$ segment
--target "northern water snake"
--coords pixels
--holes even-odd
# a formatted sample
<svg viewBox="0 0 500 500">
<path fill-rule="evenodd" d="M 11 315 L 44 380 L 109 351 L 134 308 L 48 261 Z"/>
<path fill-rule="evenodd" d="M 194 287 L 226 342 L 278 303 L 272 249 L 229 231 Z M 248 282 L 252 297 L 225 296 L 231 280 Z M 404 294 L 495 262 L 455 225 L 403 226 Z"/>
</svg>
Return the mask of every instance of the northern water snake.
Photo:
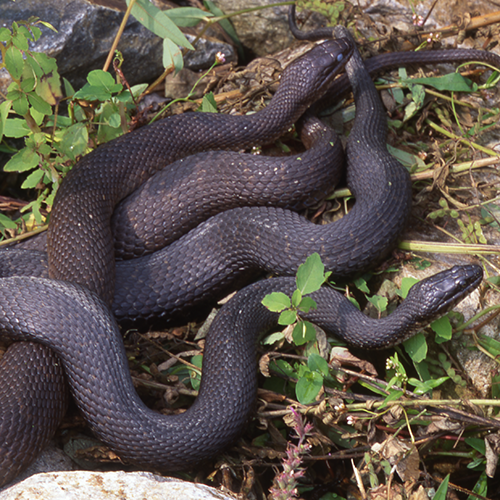
<svg viewBox="0 0 500 500">
<path fill-rule="evenodd" d="M 255 220 L 263 222 L 269 226 L 273 229 L 273 224 L 274 226 L 276 220 L 285 221 L 289 220 L 290 233 L 293 233 L 292 227 L 296 224 L 297 220 L 300 225 L 302 221 L 294 216 L 279 210 L 268 209 L 264 209 L 259 211 L 260 215 L 256 216 Z M 366 254 L 363 258 L 363 252 L 357 251 L 355 252 L 356 256 L 361 256 L 360 264 L 354 263 L 351 267 L 347 266 L 344 271 L 338 271 L 340 273 L 345 272 L 343 273 L 348 274 L 354 270 L 365 267 L 371 259 L 372 261 L 374 257 L 371 249 L 367 249 L 366 245 L 362 245 L 364 237 L 366 242 L 367 234 L 354 238 L 354 244 L 359 244 L 360 246 Z M 347 152 L 351 155 L 351 161 L 353 158 L 356 163 L 359 159 L 368 154 L 370 156 L 370 160 L 373 161 L 373 153 L 367 149 L 367 152 L 361 153 L 355 148 L 351 148 L 351 153 Z M 409 210 L 409 206 L 398 213 L 399 217 L 396 218 L 392 217 L 396 221 L 393 223 L 400 227 L 402 223 L 405 219 Z M 392 235 L 393 239 L 389 239 L 389 240 L 385 242 L 386 247 L 383 248 L 385 249 L 389 248 L 392 244 L 397 236 L 392 234 L 398 231 L 396 231 L 393 226 L 388 226 L 388 234 Z M 354 138 L 359 137 L 356 139 L 352 140 L 357 142 L 362 141 L 368 146 L 370 141 L 373 137 L 372 138 L 373 134 L 369 133 L 370 137 L 368 137 L 361 132 L 361 136 L 357 136 L 354 134 Z M 389 212 L 385 213 L 383 211 L 377 214 L 378 218 L 383 221 L 386 217 L 390 217 Z M 359 106 L 361 110 L 365 109 L 369 111 L 371 104 L 362 104 L 357 106 Z M 365 213 L 367 216 L 374 212 L 373 209 L 373 204 L 370 210 L 366 210 Z M 474 279 L 474 284 L 477 280 L 478 276 L 478 272 L 477 267 L 474 272 L 476 273 Z M 406 181 L 406 185 L 407 187 L 403 189 L 403 195 L 405 191 L 408 192 L 409 186 L 407 179 Z M 353 257 L 353 246 L 344 253 L 351 252 L 351 257 Z M 276 226 L 276 231 L 279 231 L 280 235 L 283 235 L 283 231 Z M 214 230 L 215 232 L 218 225 L 217 223 L 212 223 L 212 227 L 215 228 Z M 385 154 L 384 152 L 382 163 L 386 162 Z M 204 229 L 202 229 L 197 232 L 198 235 L 204 232 Z M 372 191 L 374 190 L 373 185 L 367 187 Z M 376 145 L 377 148 L 380 149 L 380 140 Z M 360 121 L 367 118 L 365 115 L 364 117 L 360 117 Z M 382 145 L 385 140 L 385 133 L 383 135 Z M 123 451 L 125 457 L 129 454 L 125 451 Z M 406 207 L 408 202 L 406 200 L 403 206 Z M 234 266 L 241 267 L 237 262 Z M 351 220 L 351 225 L 353 220 L 357 220 L 353 217 Z M 332 266 L 336 266 L 335 265 L 332 258 Z M 287 270 L 286 273 L 294 272 L 293 271 Z M 211 277 L 209 281 L 215 279 L 215 277 Z M 376 159 L 375 162 L 377 163 L 380 159 Z M 198 455 L 196 459 L 197 461 L 200 457 Z M 320 240 L 324 236 L 320 235 Z M 146 301 L 147 303 L 149 300 L 149 296 Z M 247 218 L 243 216 L 242 220 Z M 294 261 L 295 260 L 296 256 L 293 256 Z M 324 244 L 319 243 L 320 245 L 324 246 Z M 275 215 L 278 219 L 274 219 Z M 369 228 L 370 232 L 373 228 Z M 277 232 L 271 234 L 279 234 Z M 274 235 L 271 239 L 275 239 Z M 316 241 L 315 245 L 317 245 L 318 241 Z M 178 282 L 182 284 L 182 280 Z M 287 249 L 290 246 L 286 245 Z M 217 444 L 220 445 L 220 440 Z M 368 119 L 372 119 L 369 116 Z M 348 224 L 347 227 L 351 227 Z M 279 257 L 283 257 L 281 254 Z M 149 259 L 153 261 L 153 258 Z M 354 261 L 356 259 L 350 259 Z M 244 208 L 240 210 L 245 210 Z M 356 243 L 356 238 L 358 240 Z M 165 269 L 165 264 L 163 266 Z M 339 263 L 339 268 L 341 267 Z M 151 272 L 149 270 L 148 274 Z M 36 286 L 41 286 L 40 284 Z M 274 265 L 274 262 L 271 264 Z M 20 282 L 17 284 L 20 285 Z M 359 191 L 357 194 L 359 195 Z M 361 211 L 358 213 L 362 213 Z M 371 242 L 371 238 L 369 241 Z M 80 294 L 80 292 L 77 293 Z"/>
</svg>

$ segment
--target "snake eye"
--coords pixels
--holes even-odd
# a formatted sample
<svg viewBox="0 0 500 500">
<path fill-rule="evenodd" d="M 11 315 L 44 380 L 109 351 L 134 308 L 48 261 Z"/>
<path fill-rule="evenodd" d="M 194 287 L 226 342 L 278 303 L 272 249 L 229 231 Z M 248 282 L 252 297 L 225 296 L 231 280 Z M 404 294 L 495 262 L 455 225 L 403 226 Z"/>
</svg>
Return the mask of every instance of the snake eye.
<svg viewBox="0 0 500 500">
<path fill-rule="evenodd" d="M 343 54 L 338 54 L 337 59 L 338 62 L 341 62 L 344 58 Z"/>
</svg>

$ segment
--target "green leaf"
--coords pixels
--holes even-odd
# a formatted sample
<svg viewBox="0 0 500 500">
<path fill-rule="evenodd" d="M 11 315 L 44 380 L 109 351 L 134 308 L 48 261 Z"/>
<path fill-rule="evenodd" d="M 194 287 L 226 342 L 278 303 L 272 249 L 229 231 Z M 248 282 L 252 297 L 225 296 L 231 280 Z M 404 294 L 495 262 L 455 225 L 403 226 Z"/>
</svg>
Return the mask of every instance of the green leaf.
<svg viewBox="0 0 500 500">
<path fill-rule="evenodd" d="M 479 497 L 477 495 L 483 498 L 486 498 L 488 494 L 487 490 L 488 484 L 488 478 L 486 472 L 487 471 L 483 471 L 480 476 L 473 488 L 472 491 L 475 495 L 469 495 L 467 500 L 475 500 Z"/>
<path fill-rule="evenodd" d="M 23 72 L 24 65 L 24 61 L 22 53 L 19 49 L 12 45 L 5 52 L 5 61 L 6 68 L 14 80 L 19 80 Z"/>
<path fill-rule="evenodd" d="M 406 167 L 409 168 L 416 166 L 420 167 L 424 167 L 425 163 L 418 155 L 399 149 L 387 144 L 387 148 L 390 154 Z"/>
<path fill-rule="evenodd" d="M 213 17 L 213 14 L 209 13 L 197 8 L 189 7 L 179 7 L 163 11 L 166 16 L 167 16 L 173 21 L 176 26 L 181 27 L 192 27 L 197 25 L 201 20 L 205 20 L 209 17 Z"/>
<path fill-rule="evenodd" d="M 315 309 L 317 308 L 317 304 L 315 300 L 314 300 L 310 297 L 303 297 L 298 306 L 297 306 L 299 310 L 305 313 L 308 313 L 311 309 Z"/>
<path fill-rule="evenodd" d="M 108 93 L 105 88 L 101 87 L 95 87 L 87 83 L 78 91 L 74 94 L 73 99 L 79 99 L 89 101 L 101 101 L 103 102 L 111 98 L 111 94 Z"/>
<path fill-rule="evenodd" d="M 12 43 L 19 49 L 23 51 L 28 51 L 29 47 L 28 41 L 25 35 L 19 31 L 12 36 Z"/>
<path fill-rule="evenodd" d="M 200 107 L 201 112 L 206 112 L 217 113 L 217 105 L 213 92 L 210 92 L 203 96 L 201 107 L 201 109 Z"/>
<path fill-rule="evenodd" d="M 21 187 L 23 189 L 30 189 L 35 188 L 40 181 L 44 177 L 45 173 L 41 168 L 35 170 L 30 174 L 28 176 L 22 184 Z"/>
<path fill-rule="evenodd" d="M 278 324 L 283 325 L 290 325 L 296 322 L 297 317 L 295 312 L 290 310 L 284 310 L 280 315 L 278 319 Z"/>
<path fill-rule="evenodd" d="M 34 92 L 30 92 L 28 95 L 28 99 L 32 107 L 38 112 L 44 115 L 49 115 L 52 113 L 52 109 L 50 105 Z"/>
<path fill-rule="evenodd" d="M 482 455 L 485 456 L 486 454 L 486 446 L 484 440 L 485 439 L 473 438 L 465 438 L 464 440 L 466 444 L 467 444 Z"/>
<path fill-rule="evenodd" d="M 75 124 L 67 128 L 64 134 L 61 142 L 59 146 L 60 150 L 66 155 L 73 160 L 86 151 L 88 144 L 88 132 L 84 123 L 76 123 Z"/>
<path fill-rule="evenodd" d="M 384 408 L 387 403 L 397 400 L 402 396 L 404 395 L 404 391 L 396 390 L 390 390 L 388 395 L 384 400 L 380 408 Z"/>
<path fill-rule="evenodd" d="M 322 357 L 320 355 L 315 353 L 311 353 L 308 358 L 308 362 L 307 363 L 309 368 L 313 371 L 317 371 L 325 377 L 329 375 L 329 366 L 327 361 Z"/>
<path fill-rule="evenodd" d="M 109 93 L 118 92 L 122 90 L 122 85 L 116 83 L 114 79 L 110 73 L 99 69 L 89 72 L 87 78 L 87 82 L 91 85 L 95 87 L 102 87 L 106 89 Z"/>
<path fill-rule="evenodd" d="M 296 391 L 297 400 L 302 404 L 309 404 L 314 402 L 321 389 L 323 385 L 323 377 L 318 373 L 309 371 L 302 376 L 298 381 L 295 389 Z"/>
<path fill-rule="evenodd" d="M 500 358 L 500 343 L 499 341 L 479 332 L 478 337 L 479 344 L 493 356 L 493 357 Z"/>
<path fill-rule="evenodd" d="M 11 119 L 7 119 L 5 125 L 4 130 L 4 134 L 6 137 L 19 138 L 29 135 L 31 131 L 25 120 L 18 118 L 13 118 Z"/>
<path fill-rule="evenodd" d="M 32 150 L 28 148 L 24 148 L 17 153 L 5 164 L 4 169 L 5 172 L 22 172 L 30 170 L 38 166 L 40 160 L 39 155 Z"/>
<path fill-rule="evenodd" d="M 401 287 L 399 291 L 397 292 L 403 299 L 407 297 L 409 291 L 413 285 L 419 282 L 419 280 L 415 278 L 411 277 L 406 277 L 401 279 Z"/>
<path fill-rule="evenodd" d="M 446 500 L 447 490 L 448 492 L 448 486 L 450 475 L 448 474 L 440 485 L 435 494 L 433 498 L 433 500 Z"/>
<path fill-rule="evenodd" d="M 292 337 L 295 345 L 299 346 L 304 344 L 307 342 L 316 340 L 316 331 L 313 325 L 306 321 L 299 321 L 295 326 L 292 333 Z"/>
<path fill-rule="evenodd" d="M 58 72 L 57 63 L 55 59 L 43 53 L 37 53 L 33 52 L 29 54 L 32 56 L 34 61 L 32 65 L 33 70 L 36 72 L 35 67 L 38 65 L 42 73 L 37 75 L 39 79 L 38 84 L 35 90 L 38 96 L 40 96 L 44 101 L 53 106 L 59 103 L 63 96 L 61 86 L 61 80 Z M 31 60 L 29 57 L 28 62 Z"/>
<path fill-rule="evenodd" d="M 231 38 L 234 43 L 236 44 L 240 58 L 243 58 L 244 54 L 243 48 L 241 43 L 234 28 L 229 19 L 221 19 L 218 23 Z M 204 5 L 209 9 L 211 13 L 218 17 L 224 16 L 224 12 L 220 9 L 210 0 L 204 0 Z"/>
<path fill-rule="evenodd" d="M 302 299 L 302 295 L 300 291 L 299 290 L 295 290 L 292 295 L 292 300 L 291 302 L 293 307 L 297 308 L 300 303 Z"/>
<path fill-rule="evenodd" d="M 262 340 L 262 344 L 265 345 L 271 345 L 284 339 L 284 336 L 282 332 L 276 332 L 269 335 Z"/>
<path fill-rule="evenodd" d="M 324 282 L 324 266 L 318 253 L 314 253 L 306 259 L 305 263 L 301 264 L 298 269 L 296 279 L 297 287 L 303 295 L 311 293 L 318 290 Z"/>
<path fill-rule="evenodd" d="M 191 358 L 191 364 L 195 365 L 200 370 L 196 370 L 191 368 L 189 369 L 191 386 L 195 390 L 199 390 L 200 385 L 201 381 L 201 372 L 203 357 L 203 355 L 199 354 L 201 355 L 196 355 Z"/>
<path fill-rule="evenodd" d="M 137 0 L 131 11 L 132 15 L 142 24 L 148 29 L 158 36 L 164 39 L 169 39 L 176 44 L 189 49 L 194 50 L 193 46 L 189 42 L 183 34 L 167 15 L 147 0 Z M 127 5 L 130 5 L 130 0 L 127 0 Z"/>
<path fill-rule="evenodd" d="M 11 38 L 11 32 L 8 28 L 4 27 L 3 27 L 1 28 L 0 29 L 0 42 L 6 42 L 10 40 Z"/>
<path fill-rule="evenodd" d="M 175 72 L 180 71 L 183 67 L 183 58 L 182 53 L 178 46 L 168 38 L 165 38 L 163 42 L 163 64 L 165 68 L 175 67 Z"/>
<path fill-rule="evenodd" d="M 458 73 L 451 73 L 443 76 L 437 77 L 418 78 L 403 80 L 402 83 L 413 85 L 414 84 L 420 84 L 430 86 L 442 91 L 470 92 L 473 90 L 471 81 Z"/>
<path fill-rule="evenodd" d="M 281 292 L 274 292 L 267 295 L 262 299 L 262 304 L 271 311 L 276 312 L 280 312 L 286 309 L 291 307 L 290 298 L 285 294 Z"/>
<path fill-rule="evenodd" d="M 448 316 L 444 316 L 431 323 L 431 328 L 436 334 L 435 340 L 439 344 L 448 341 L 452 338 L 452 327 Z"/>
<path fill-rule="evenodd" d="M 7 123 L 7 118 L 10 110 L 12 106 L 12 101 L 10 100 L 6 100 L 1 103 L 0 104 L 0 143 L 2 140 Z"/>
<path fill-rule="evenodd" d="M 421 362 L 426 359 L 428 347 L 426 341 L 424 334 L 421 332 L 406 340 L 403 344 L 406 351 L 411 358 L 413 362 L 417 364 Z"/>
<path fill-rule="evenodd" d="M 12 101 L 12 107 L 15 112 L 23 117 L 28 112 L 29 106 L 28 100 L 25 94 L 18 90 L 14 89 L 10 86 L 9 87 L 11 90 L 7 94 L 7 98 Z"/>
<path fill-rule="evenodd" d="M 0 231 L 2 231 L 5 229 L 17 229 L 17 224 L 4 214 L 0 213 Z"/>
<path fill-rule="evenodd" d="M 367 282 L 365 278 L 361 277 L 358 278 L 354 280 L 354 285 L 361 291 L 366 294 L 370 293 L 370 291 L 367 285 Z"/>
<path fill-rule="evenodd" d="M 375 295 L 371 297 L 367 297 L 367 300 L 380 312 L 386 311 L 388 303 L 388 298 L 377 295 Z"/>
<path fill-rule="evenodd" d="M 449 379 L 451 377 L 439 377 L 441 378 L 428 380 L 423 382 L 417 379 L 409 378 L 408 383 L 415 387 L 414 393 L 421 395 L 431 391 Z"/>
</svg>

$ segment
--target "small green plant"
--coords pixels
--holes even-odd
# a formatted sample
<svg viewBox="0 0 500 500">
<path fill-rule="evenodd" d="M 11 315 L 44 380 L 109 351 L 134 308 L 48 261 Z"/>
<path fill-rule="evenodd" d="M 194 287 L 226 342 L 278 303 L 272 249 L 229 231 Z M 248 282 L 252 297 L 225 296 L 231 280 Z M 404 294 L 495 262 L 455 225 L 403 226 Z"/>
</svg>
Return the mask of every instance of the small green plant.
<svg viewBox="0 0 500 500">
<path fill-rule="evenodd" d="M 314 327 L 311 323 L 300 318 L 299 312 L 308 313 L 312 308 L 316 308 L 316 302 L 306 295 L 317 291 L 332 273 L 325 273 L 323 264 L 318 254 L 314 253 L 306 259 L 305 263 L 299 266 L 296 277 L 297 288 L 293 293 L 291 298 L 281 292 L 274 292 L 266 296 L 262 301 L 263 305 L 272 311 L 280 313 L 278 324 L 285 326 L 293 325 L 292 338 L 295 345 L 300 346 L 316 340 L 316 332 Z M 297 367 L 297 375 L 298 379 L 295 390 L 298 401 L 304 405 L 313 402 L 323 386 L 324 378 L 329 376 L 329 370 L 328 363 L 320 356 L 314 352 L 309 355 L 307 366 L 300 363 Z M 276 334 L 267 338 L 267 343 L 271 343 L 279 339 L 283 338 L 282 334 Z M 295 372 L 288 363 L 282 362 L 280 368 L 288 371 Z"/>
<path fill-rule="evenodd" d="M 90 72 L 84 87 L 76 92 L 68 81 L 60 78 L 55 59 L 30 49 L 30 43 L 36 42 L 41 36 L 40 24 L 54 30 L 51 25 L 32 16 L 28 21 L 14 22 L 11 28 L 0 28 L 0 50 L 3 61 L 0 66 L 8 71 L 12 79 L 5 99 L 0 105 L 0 150 L 14 154 L 4 167 L 5 172 L 16 172 L 25 176 L 21 189 L 36 190 L 36 198 L 21 209 L 22 216 L 14 221 L 0 213 L 0 232 L 13 234 L 22 227 L 32 229 L 45 223 L 60 182 L 78 159 L 96 146 L 109 141 L 129 131 L 137 101 L 149 85 L 145 84 L 129 87 L 120 69 L 122 58 L 120 53 L 116 52 L 113 65 L 119 76 L 115 79 L 109 72 L 98 69 Z M 144 24 L 165 38 L 164 64 L 180 69 L 182 65 L 182 57 L 176 44 L 186 47 L 192 47 L 173 21 L 181 26 L 191 26 L 214 15 L 195 8 L 173 9 L 164 14 L 148 1 L 138 0 L 132 10 Z M 200 111 L 217 112 L 213 96 L 205 96 Z M 25 139 L 25 146 L 16 151 L 2 139 Z M 209 71 L 223 60 L 223 55 L 219 55 Z"/>
</svg>

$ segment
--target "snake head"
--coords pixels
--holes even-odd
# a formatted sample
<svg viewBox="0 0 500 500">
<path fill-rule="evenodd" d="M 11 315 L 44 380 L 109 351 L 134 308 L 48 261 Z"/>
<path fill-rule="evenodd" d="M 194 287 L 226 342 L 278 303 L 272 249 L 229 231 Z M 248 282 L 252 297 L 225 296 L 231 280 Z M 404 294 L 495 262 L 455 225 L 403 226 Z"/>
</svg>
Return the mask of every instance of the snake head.
<svg viewBox="0 0 500 500">
<path fill-rule="evenodd" d="M 449 311 L 468 294 L 478 287 L 482 280 L 483 276 L 482 268 L 477 265 L 460 265 L 439 273 L 429 277 L 414 285 L 410 290 L 406 301 L 415 301 L 420 310 L 420 324 L 428 324 Z"/>
<path fill-rule="evenodd" d="M 354 48 L 351 42 L 345 38 L 330 40 L 318 45 L 289 65 L 282 74 L 280 88 L 275 97 L 278 97 L 279 92 L 287 95 L 300 105 L 307 107 L 322 97 L 330 87 L 336 76 L 340 73 L 351 56 Z"/>
</svg>

